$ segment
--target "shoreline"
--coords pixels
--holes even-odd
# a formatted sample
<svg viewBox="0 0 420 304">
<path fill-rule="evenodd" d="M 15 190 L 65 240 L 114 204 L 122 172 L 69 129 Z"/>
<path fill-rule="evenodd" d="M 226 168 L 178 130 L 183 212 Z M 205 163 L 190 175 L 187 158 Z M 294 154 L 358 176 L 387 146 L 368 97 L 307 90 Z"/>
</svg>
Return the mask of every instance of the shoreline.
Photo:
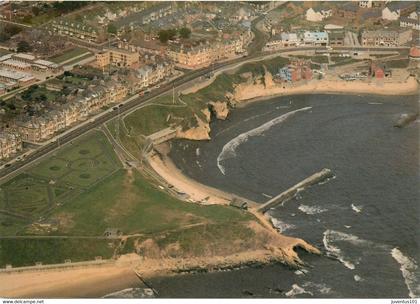
<svg viewBox="0 0 420 304">
<path fill-rule="evenodd" d="M 259 84 L 241 84 L 236 87 L 233 98 L 235 106 L 241 107 L 253 102 L 265 100 L 283 96 L 301 95 L 309 94 L 354 95 L 369 95 L 404 96 L 415 95 L 419 94 L 419 85 L 417 81 L 414 77 L 410 76 L 403 82 L 367 83 L 363 81 L 352 81 L 352 82 L 341 80 L 312 80 L 305 83 L 294 86 L 287 84 L 283 86 L 272 82 L 271 74 L 266 80 L 268 83 L 267 85 Z"/>
<path fill-rule="evenodd" d="M 299 266 L 302 262 L 294 249 L 300 247 L 311 253 L 320 254 L 319 250 L 300 239 L 282 235 L 271 225 L 267 217 L 252 210 L 249 211 L 256 217 L 255 222 L 272 238 L 265 248 L 240 252 L 225 256 L 210 256 L 179 258 L 145 259 L 135 254 L 122 255 L 113 265 L 99 267 L 91 266 L 81 269 L 50 270 L 44 271 L 32 271 L 17 273 L 0 273 L 0 297 L 100 297 L 113 292 L 142 284 L 136 276 L 136 272 L 147 278 L 166 276 L 170 276 L 202 270 L 210 272 L 225 269 L 233 269 L 254 264 L 268 264 L 276 262 L 281 262 L 290 266 Z M 171 185 L 188 195 L 191 200 L 204 204 L 220 204 L 227 205 L 235 195 L 204 185 L 186 176 L 182 172 L 165 153 L 158 152 L 146 159 L 154 172 Z M 418 84 L 415 79 L 410 77 L 415 83 L 409 80 L 406 86 L 394 83 L 392 94 L 380 87 L 370 85 L 359 92 L 355 87 L 360 88 L 357 82 L 352 82 L 350 86 L 345 86 L 348 91 L 336 88 L 332 91 L 322 91 L 335 81 L 328 81 L 321 86 L 315 85 L 319 82 L 297 86 L 286 92 L 287 88 L 280 87 L 262 88 L 266 93 L 262 95 L 238 100 L 237 106 L 244 106 L 248 103 L 282 96 L 317 93 L 321 94 L 348 94 L 404 95 L 400 92 L 412 92 L 405 95 L 418 94 Z M 256 93 L 255 87 L 263 85 L 251 85 L 249 91 Z M 396 91 L 395 85 L 400 87 Z M 274 93 L 280 91 L 284 93 Z"/>
</svg>

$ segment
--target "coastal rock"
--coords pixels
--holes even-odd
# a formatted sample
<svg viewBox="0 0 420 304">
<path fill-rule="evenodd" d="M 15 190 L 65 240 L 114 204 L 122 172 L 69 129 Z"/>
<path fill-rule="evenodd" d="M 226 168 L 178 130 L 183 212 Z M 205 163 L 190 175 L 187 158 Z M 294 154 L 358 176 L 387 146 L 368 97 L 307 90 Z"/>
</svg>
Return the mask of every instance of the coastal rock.
<svg viewBox="0 0 420 304">
<path fill-rule="evenodd" d="M 206 109 L 208 113 L 208 120 L 204 121 L 201 119 L 196 115 L 195 116 L 197 122 L 197 126 L 190 128 L 186 130 L 179 129 L 177 132 L 176 136 L 177 138 L 193 140 L 210 140 L 210 134 L 209 136 L 210 130 L 209 122 L 210 120 L 210 113 L 208 109 Z"/>
<path fill-rule="evenodd" d="M 208 103 L 212 111 L 215 115 L 217 119 L 225 120 L 227 117 L 229 113 L 227 102 L 223 102 L 217 101 L 215 102 L 210 102 Z"/>
</svg>

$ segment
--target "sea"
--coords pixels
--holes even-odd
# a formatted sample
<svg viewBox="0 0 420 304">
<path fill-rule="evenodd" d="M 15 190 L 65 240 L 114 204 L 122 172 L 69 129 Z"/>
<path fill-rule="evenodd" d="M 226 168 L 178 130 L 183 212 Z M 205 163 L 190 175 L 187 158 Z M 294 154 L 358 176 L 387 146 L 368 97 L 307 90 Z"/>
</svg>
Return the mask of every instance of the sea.
<svg viewBox="0 0 420 304">
<path fill-rule="evenodd" d="M 419 119 L 402 128 L 393 127 L 401 115 L 419 112 L 419 96 L 327 95 L 311 94 L 277 97 L 270 100 L 254 102 L 231 111 L 227 120 L 223 121 L 214 119 L 211 125 L 211 141 L 195 141 L 179 140 L 173 141 L 170 156 L 184 174 L 204 184 L 262 203 L 324 168 L 329 168 L 334 174 L 333 178 L 300 191 L 296 197 L 270 210 L 267 214 L 280 232 L 286 235 L 302 238 L 323 251 L 320 256 L 298 251 L 306 266 L 298 270 L 279 264 L 221 272 L 193 274 L 156 278 L 150 282 L 158 293 L 158 297 L 181 298 L 248 297 L 271 298 L 399 298 L 420 297 L 419 214 L 420 182 L 419 165 Z"/>
</svg>

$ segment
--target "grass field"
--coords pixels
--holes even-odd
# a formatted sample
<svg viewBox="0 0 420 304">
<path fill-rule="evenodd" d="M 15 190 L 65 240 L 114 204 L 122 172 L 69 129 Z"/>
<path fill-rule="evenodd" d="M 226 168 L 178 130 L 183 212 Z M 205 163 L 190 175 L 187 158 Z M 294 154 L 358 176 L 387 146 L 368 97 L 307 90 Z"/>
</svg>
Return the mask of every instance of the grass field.
<svg viewBox="0 0 420 304">
<path fill-rule="evenodd" d="M 29 223 L 40 218 L 92 186 L 107 176 L 112 174 L 120 168 L 120 164 L 110 146 L 107 139 L 103 133 L 94 131 L 87 136 L 65 147 L 60 151 L 47 158 L 25 172 L 2 184 L 0 190 L 0 213 L 8 215 L 7 219 L 0 218 L 0 236 L 4 233 L 18 232 L 22 228 L 19 224 L 14 230 L 10 215 Z"/>
<path fill-rule="evenodd" d="M 66 61 L 78 56 L 88 53 L 91 55 L 93 54 L 87 49 L 83 48 L 73 48 L 59 55 L 54 56 L 49 58 L 49 60 L 58 64 L 59 64 Z"/>
<path fill-rule="evenodd" d="M 40 239 L 20 238 L 18 239 L 0 239 L 0 268 L 4 267 L 8 264 L 15 267 L 20 266 L 32 266 L 39 262 L 46 264 L 64 263 L 68 259 L 74 262 L 93 260 L 99 255 L 104 259 L 108 259 L 112 257 L 118 241 L 113 240 L 101 239 Z"/>
<path fill-rule="evenodd" d="M 230 241 L 238 236 L 245 236 L 249 232 L 246 224 L 254 218 L 249 214 L 233 207 L 215 205 L 205 206 L 180 201 L 158 188 L 155 181 L 149 179 L 135 169 L 129 170 L 122 168 L 106 136 L 101 131 L 92 131 L 0 186 L 0 236 L 27 236 L 23 238 L 14 238 L 0 239 L 0 267 L 11 263 L 14 267 L 32 265 L 39 261 L 44 264 L 61 263 L 68 259 L 75 261 L 91 260 L 98 256 L 109 259 L 115 252 L 117 243 L 107 240 L 94 238 L 102 235 L 107 228 L 116 228 L 126 235 L 139 235 L 135 238 L 145 239 L 151 238 L 163 248 L 169 245 L 175 240 L 181 244 L 181 248 L 191 253 L 198 253 L 211 245 Z M 134 252 L 134 239 L 130 238 L 127 244 L 117 249 L 123 253 Z M 56 236 L 48 239 L 30 238 L 31 235 Z M 203 229 L 215 234 L 211 239 Z M 227 243 L 220 247 L 226 248 Z M 193 244 L 197 242 L 197 249 Z M 81 238 L 87 236 L 93 238 Z"/>
</svg>

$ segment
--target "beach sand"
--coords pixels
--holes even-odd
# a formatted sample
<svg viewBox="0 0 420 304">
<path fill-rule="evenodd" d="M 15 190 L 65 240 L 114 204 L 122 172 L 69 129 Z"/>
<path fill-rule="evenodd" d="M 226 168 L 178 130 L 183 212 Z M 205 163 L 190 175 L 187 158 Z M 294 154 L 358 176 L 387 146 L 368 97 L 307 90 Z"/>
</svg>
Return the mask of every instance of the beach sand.
<svg viewBox="0 0 420 304">
<path fill-rule="evenodd" d="M 0 274 L 0 297 L 41 298 L 84 298 L 101 297 L 106 294 L 126 288 L 135 287 L 139 287 L 140 281 L 131 267 L 121 267 L 116 265 L 106 266 L 88 266 L 84 268 L 57 269 L 53 270 L 17 272 Z"/>
<path fill-rule="evenodd" d="M 169 184 L 174 186 L 178 191 L 183 192 L 188 195 L 190 199 L 196 202 L 201 202 L 204 204 L 229 204 L 233 197 L 234 196 L 217 189 L 204 185 L 189 178 L 182 173 L 165 153 L 155 154 L 148 156 L 148 162 L 151 168 Z"/>
<path fill-rule="evenodd" d="M 405 81 L 399 82 L 372 82 L 358 81 L 328 80 L 314 80 L 294 86 L 290 86 L 289 84 L 283 85 L 271 83 L 266 86 L 262 84 L 240 84 L 235 89 L 234 96 L 234 100 L 239 103 L 244 101 L 268 99 L 277 96 L 282 96 L 302 94 L 311 94 L 315 93 L 332 94 L 359 94 L 394 95 L 404 95 L 419 94 L 419 87 L 418 83 L 414 77 L 408 77 Z"/>
</svg>

